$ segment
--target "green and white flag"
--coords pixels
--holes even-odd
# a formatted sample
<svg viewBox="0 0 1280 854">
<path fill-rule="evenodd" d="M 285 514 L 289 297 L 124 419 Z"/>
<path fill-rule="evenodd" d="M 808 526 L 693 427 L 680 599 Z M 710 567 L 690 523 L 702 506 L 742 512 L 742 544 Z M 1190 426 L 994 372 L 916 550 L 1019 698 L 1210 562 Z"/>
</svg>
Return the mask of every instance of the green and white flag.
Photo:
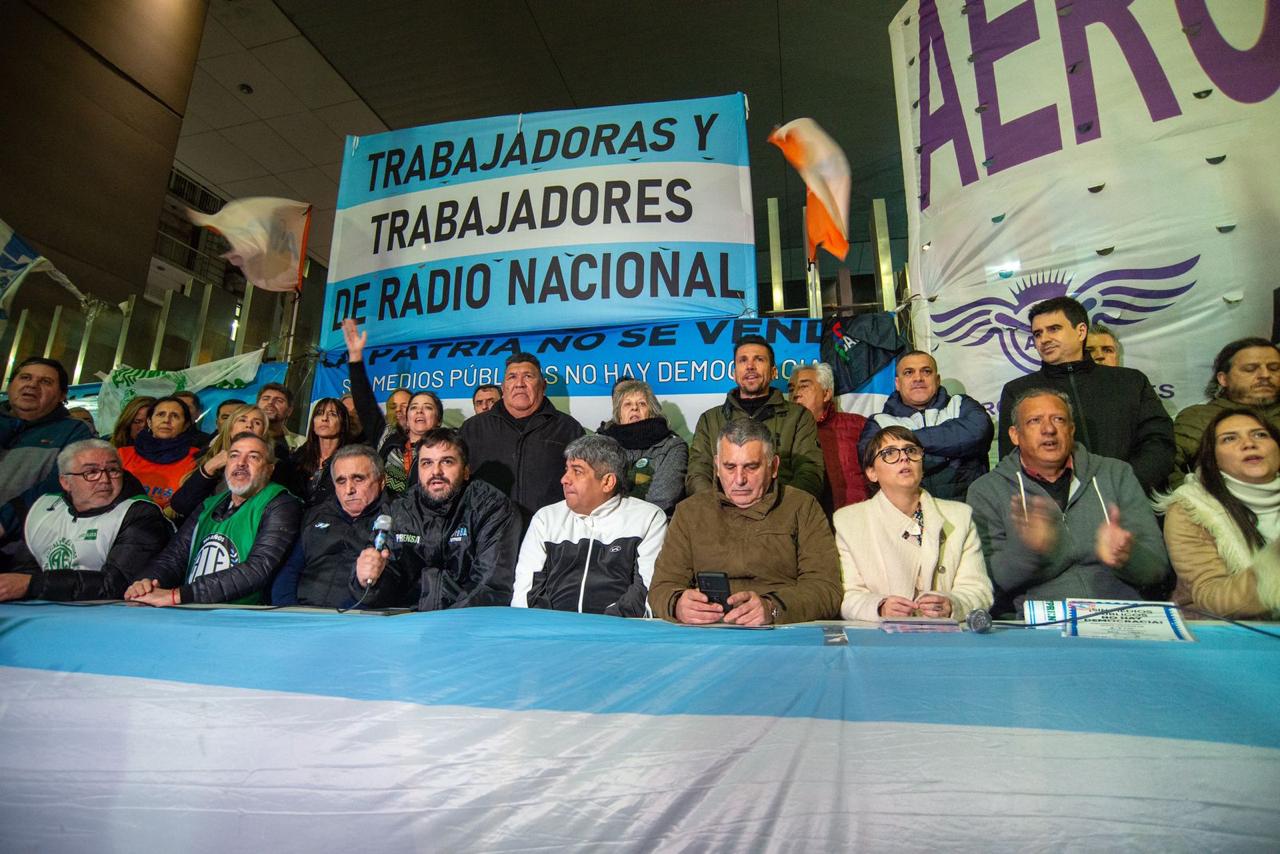
<svg viewBox="0 0 1280 854">
<path fill-rule="evenodd" d="M 161 397 L 180 391 L 198 392 L 207 388 L 242 388 L 252 383 L 262 362 L 264 350 L 257 351 L 175 371 L 166 371 L 138 369 L 123 365 L 117 368 L 103 381 L 98 400 L 98 423 L 108 430 L 114 425 L 125 405 L 137 395 Z"/>
</svg>

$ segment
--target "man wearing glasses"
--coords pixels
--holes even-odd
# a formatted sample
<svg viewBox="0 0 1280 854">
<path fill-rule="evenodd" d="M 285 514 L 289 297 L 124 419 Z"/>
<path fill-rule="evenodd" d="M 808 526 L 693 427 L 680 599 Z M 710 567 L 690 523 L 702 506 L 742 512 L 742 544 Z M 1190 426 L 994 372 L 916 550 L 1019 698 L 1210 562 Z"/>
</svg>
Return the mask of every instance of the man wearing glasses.
<svg viewBox="0 0 1280 854">
<path fill-rule="evenodd" d="M 0 601 L 23 598 L 59 601 L 117 599 L 167 543 L 174 529 L 155 504 L 146 499 L 135 479 L 128 479 L 133 489 L 123 489 L 126 477 L 115 449 L 106 441 L 90 439 L 70 444 L 57 455 L 60 490 L 37 498 L 27 516 L 24 532 L 27 551 L 17 566 L 28 571 L 0 573 Z"/>
</svg>

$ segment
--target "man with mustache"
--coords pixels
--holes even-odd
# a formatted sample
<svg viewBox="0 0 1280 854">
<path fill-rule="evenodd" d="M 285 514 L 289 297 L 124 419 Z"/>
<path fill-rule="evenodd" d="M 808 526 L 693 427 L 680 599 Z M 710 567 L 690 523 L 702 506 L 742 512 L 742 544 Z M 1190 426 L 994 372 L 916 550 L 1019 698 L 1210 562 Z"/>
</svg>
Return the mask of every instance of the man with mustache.
<svg viewBox="0 0 1280 854">
<path fill-rule="evenodd" d="M 1040 371 L 1009 381 L 1002 390 L 999 406 L 999 453 L 1002 458 L 1012 452 L 1012 403 L 1031 388 L 1050 388 L 1066 394 L 1075 415 L 1076 439 L 1092 454 L 1128 461 L 1147 495 L 1164 486 L 1174 465 L 1173 424 L 1144 373 L 1135 369 L 1102 365 L 1085 355 L 1085 345 L 1089 324 L 1086 309 L 1077 301 L 1068 297 L 1056 297 L 1033 305 L 1028 313 L 1033 343 L 1042 360 Z"/>
<path fill-rule="evenodd" d="M 1075 443 L 1076 428 L 1070 401 L 1064 392 L 1048 388 L 1032 388 L 1012 402 L 1009 439 L 1015 449 L 969 487 L 967 501 L 972 508 L 995 591 L 994 614 L 1020 611 L 1024 600 L 1058 600 L 1066 598 L 1140 599 L 1139 588 L 1155 586 L 1168 576 L 1170 568 L 1164 542 L 1152 510 L 1129 464 L 1102 456 Z"/>
<path fill-rule="evenodd" d="M 858 443 L 859 453 L 882 428 L 895 425 L 908 429 L 919 439 L 925 451 L 923 488 L 936 498 L 963 501 L 970 484 L 989 469 L 988 456 L 994 433 L 993 421 L 979 402 L 964 394 L 950 394 L 941 384 L 936 360 L 928 353 L 913 349 L 898 359 L 895 380 L 895 391 L 887 400 L 882 412 L 870 417 Z"/>
<path fill-rule="evenodd" d="M 19 572 L 0 573 L 0 601 L 22 598 L 60 601 L 116 599 L 145 571 L 149 562 L 167 543 L 174 530 L 157 505 L 147 499 L 141 485 L 124 471 L 116 449 L 103 440 L 87 439 L 69 445 L 57 456 L 61 491 L 46 494 L 36 501 L 25 523 L 24 540 L 28 553 L 18 566 Z"/>
<path fill-rule="evenodd" d="M 738 417 L 751 418 L 765 425 L 773 435 L 775 452 L 779 461 L 778 478 L 781 484 L 798 488 L 817 498 L 822 496 L 825 480 L 825 462 L 814 417 L 804 407 L 789 401 L 771 384 L 778 376 L 773 348 L 762 336 L 747 335 L 738 340 L 734 347 L 734 378 L 737 386 L 727 394 L 724 403 L 703 413 L 699 419 L 690 448 L 685 484 L 688 496 L 716 490 L 716 473 L 714 464 L 720 432 L 727 423 Z"/>
<path fill-rule="evenodd" d="M 1175 470 L 1169 481 L 1172 487 L 1179 486 L 1193 465 L 1204 429 L 1220 410 L 1250 406 L 1269 420 L 1272 424 L 1280 425 L 1280 348 L 1264 338 L 1248 337 L 1226 344 L 1214 359 L 1212 376 L 1205 390 L 1209 402 L 1190 406 L 1179 412 L 1174 422 L 1174 430 L 1176 445 Z"/>
<path fill-rule="evenodd" d="M 263 591 L 284 562 L 297 537 L 301 515 L 301 503 L 281 486 L 270 481 L 276 461 L 271 444 L 252 432 L 242 432 L 232 438 L 224 473 L 228 491 L 207 498 L 198 511 L 190 516 L 149 570 L 150 577 L 135 582 L 125 593 L 124 599 L 159 606 L 199 603 L 261 604 Z"/>
<path fill-rule="evenodd" d="M 392 525 L 387 549 L 364 548 L 356 561 L 350 594 L 363 601 L 363 608 L 406 607 L 429 611 L 475 606 L 506 606 L 511 602 L 514 569 L 520 541 L 520 519 L 511 500 L 493 485 L 471 478 L 467 445 L 456 429 L 436 428 L 426 432 L 416 447 L 417 482 L 391 507 Z"/>
</svg>

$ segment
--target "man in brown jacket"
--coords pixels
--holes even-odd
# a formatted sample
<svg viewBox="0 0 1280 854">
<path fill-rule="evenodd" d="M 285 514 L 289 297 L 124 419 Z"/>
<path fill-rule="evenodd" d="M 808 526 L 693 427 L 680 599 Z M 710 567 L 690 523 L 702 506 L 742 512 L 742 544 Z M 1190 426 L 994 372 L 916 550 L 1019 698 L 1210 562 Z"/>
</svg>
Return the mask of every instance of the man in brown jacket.
<svg viewBox="0 0 1280 854">
<path fill-rule="evenodd" d="M 720 621 L 752 626 L 837 618 L 842 594 L 838 556 L 829 524 L 818 502 L 810 494 L 778 482 L 779 461 L 769 427 L 751 418 L 738 418 L 728 421 L 719 433 L 714 460 L 718 486 L 678 503 L 654 571 L 648 598 L 653 614 L 675 622 L 703 624 Z M 697 572 L 726 572 L 730 587 L 727 612 L 697 589 Z"/>
</svg>

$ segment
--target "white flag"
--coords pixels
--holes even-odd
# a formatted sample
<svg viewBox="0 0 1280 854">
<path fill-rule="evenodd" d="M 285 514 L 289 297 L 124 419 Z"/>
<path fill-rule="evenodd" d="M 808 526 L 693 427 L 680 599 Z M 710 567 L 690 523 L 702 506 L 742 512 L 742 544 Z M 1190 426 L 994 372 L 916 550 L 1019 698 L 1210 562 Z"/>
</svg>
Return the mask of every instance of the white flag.
<svg viewBox="0 0 1280 854">
<path fill-rule="evenodd" d="M 300 289 L 306 260 L 306 247 L 311 219 L 312 205 L 282 198 L 256 197 L 230 201 L 216 214 L 210 215 L 188 210 L 188 217 L 193 223 L 213 229 L 227 240 L 232 250 L 222 256 L 241 269 L 250 283 L 264 290 L 283 292 Z"/>
</svg>

